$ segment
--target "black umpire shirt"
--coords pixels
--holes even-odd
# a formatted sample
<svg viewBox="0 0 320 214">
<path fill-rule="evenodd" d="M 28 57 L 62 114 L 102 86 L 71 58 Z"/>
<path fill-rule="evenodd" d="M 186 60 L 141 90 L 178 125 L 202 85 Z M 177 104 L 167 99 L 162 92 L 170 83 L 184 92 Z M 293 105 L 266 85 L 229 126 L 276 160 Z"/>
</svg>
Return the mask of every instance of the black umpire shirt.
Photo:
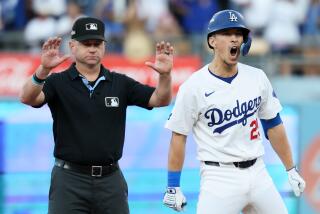
<svg viewBox="0 0 320 214">
<path fill-rule="evenodd" d="M 43 90 L 45 97 L 45 101 L 41 106 L 48 103 L 53 119 L 53 134 L 55 143 L 54 152 L 54 156 L 61 159 L 79 164 L 90 165 L 105 165 L 119 160 L 122 155 L 125 133 L 126 111 L 128 105 L 136 105 L 148 109 L 149 100 L 155 88 L 144 85 L 130 78 L 125 75 L 110 71 L 101 66 L 100 76 L 104 76 L 105 80 L 100 81 L 91 94 L 82 79 L 74 64 L 66 70 L 60 73 L 51 74 L 47 79 L 44 85 Z"/>
</svg>

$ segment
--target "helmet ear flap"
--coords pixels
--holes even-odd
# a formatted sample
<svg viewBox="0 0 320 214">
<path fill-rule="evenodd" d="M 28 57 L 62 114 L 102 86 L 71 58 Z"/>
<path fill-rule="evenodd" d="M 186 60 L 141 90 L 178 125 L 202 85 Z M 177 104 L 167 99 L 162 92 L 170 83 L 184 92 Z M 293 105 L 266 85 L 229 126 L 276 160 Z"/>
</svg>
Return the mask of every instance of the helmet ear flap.
<svg viewBox="0 0 320 214">
<path fill-rule="evenodd" d="M 248 35 L 247 39 L 241 44 L 240 51 L 243 56 L 246 56 L 249 52 L 251 46 L 252 40 L 250 36 Z"/>
</svg>

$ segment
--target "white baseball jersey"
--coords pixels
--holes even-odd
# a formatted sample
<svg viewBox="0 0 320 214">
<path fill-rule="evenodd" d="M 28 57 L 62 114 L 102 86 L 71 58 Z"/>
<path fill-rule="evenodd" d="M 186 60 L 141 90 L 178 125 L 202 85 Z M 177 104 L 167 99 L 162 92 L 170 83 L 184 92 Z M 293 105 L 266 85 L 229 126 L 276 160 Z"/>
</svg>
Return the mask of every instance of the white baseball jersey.
<svg viewBox="0 0 320 214">
<path fill-rule="evenodd" d="M 258 119 L 272 119 L 280 112 L 282 108 L 265 73 L 261 70 L 238 62 L 238 72 L 236 77 L 229 84 L 213 75 L 209 70 L 207 65 L 194 73 L 180 86 L 172 113 L 165 125 L 165 127 L 177 133 L 188 135 L 192 129 L 197 148 L 197 158 L 202 161 L 233 162 L 243 161 L 253 159 L 261 156 L 265 153 L 262 143 L 262 133 L 260 130 Z"/>
</svg>

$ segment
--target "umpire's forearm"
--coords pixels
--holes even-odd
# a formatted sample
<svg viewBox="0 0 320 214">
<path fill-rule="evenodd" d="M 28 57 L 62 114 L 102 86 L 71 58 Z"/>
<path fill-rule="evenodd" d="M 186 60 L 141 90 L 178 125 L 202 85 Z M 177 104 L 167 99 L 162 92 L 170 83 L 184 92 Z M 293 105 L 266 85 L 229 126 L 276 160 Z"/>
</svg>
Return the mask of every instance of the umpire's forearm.
<svg viewBox="0 0 320 214">
<path fill-rule="evenodd" d="M 172 96 L 171 74 L 169 73 L 165 73 L 167 74 L 160 74 L 159 77 L 158 84 L 150 100 L 149 105 L 155 107 L 166 106 L 170 104 Z"/>
<path fill-rule="evenodd" d="M 21 91 L 20 89 L 20 91 L 19 98 L 22 103 L 29 105 L 35 105 L 37 100 L 37 98 L 40 94 L 42 90 L 43 86 L 41 85 L 35 85 L 32 81 L 31 76 L 23 86 Z"/>
<path fill-rule="evenodd" d="M 295 166 L 294 165 L 292 157 L 291 149 L 286 135 L 285 129 L 283 124 L 278 125 L 268 130 L 268 136 L 273 148 L 285 166 L 286 170 L 290 169 Z"/>
<path fill-rule="evenodd" d="M 19 96 L 20 101 L 25 104 L 30 105 L 37 105 L 40 103 L 44 100 L 44 96 L 42 92 L 43 85 L 37 84 L 34 83 L 32 78 L 34 78 L 31 75 L 25 83 L 20 91 Z M 43 73 L 48 72 L 43 70 L 42 66 L 39 66 L 37 70 L 36 69 L 36 74 L 37 76 L 41 76 L 41 78 L 44 78 L 45 74 Z"/>
<path fill-rule="evenodd" d="M 184 135 L 178 134 L 173 132 L 171 140 L 169 153 L 168 168 L 169 171 L 181 171 L 183 166 L 185 155 L 185 150 L 186 136 Z"/>
</svg>

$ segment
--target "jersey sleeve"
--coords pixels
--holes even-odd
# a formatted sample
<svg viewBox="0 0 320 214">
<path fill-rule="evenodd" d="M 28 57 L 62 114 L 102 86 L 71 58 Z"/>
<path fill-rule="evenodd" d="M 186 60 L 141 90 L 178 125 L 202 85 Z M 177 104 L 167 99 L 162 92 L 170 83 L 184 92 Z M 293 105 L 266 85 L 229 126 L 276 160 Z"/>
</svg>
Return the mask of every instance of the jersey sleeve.
<svg viewBox="0 0 320 214">
<path fill-rule="evenodd" d="M 144 108 L 148 109 L 152 109 L 153 108 L 148 106 L 149 102 L 149 101 L 155 89 L 154 87 L 151 87 L 147 85 L 142 84 L 139 82 L 127 76 L 123 76 L 127 79 L 126 80 L 128 88 L 127 87 L 128 91 L 127 97 L 128 99 L 128 105 L 135 105 Z"/>
<path fill-rule="evenodd" d="M 258 115 L 260 119 L 267 119 L 265 120 L 271 119 L 276 117 L 278 113 L 282 110 L 282 107 L 278 98 L 277 97 L 275 92 L 270 82 L 264 72 L 260 72 L 262 73 L 261 78 L 262 96 L 262 100 L 261 107 L 260 107 Z"/>
<path fill-rule="evenodd" d="M 45 103 L 49 103 L 50 101 L 54 99 L 55 93 L 54 83 L 57 79 L 59 75 L 60 74 L 53 73 L 55 74 L 51 74 L 47 79 L 44 85 L 43 90 L 43 91 L 45 95 Z"/>
<path fill-rule="evenodd" d="M 187 135 L 191 130 L 194 124 L 197 119 L 197 104 L 196 97 L 194 93 L 195 89 L 184 84 L 180 86 L 175 102 L 173 109 L 165 125 L 165 128 L 171 129 L 170 130 L 180 134 Z"/>
<path fill-rule="evenodd" d="M 43 106 L 45 104 L 50 102 L 54 98 L 55 94 L 54 83 L 53 83 L 57 77 L 58 74 L 54 73 L 52 74 L 50 74 L 49 78 L 48 76 L 43 86 L 42 92 L 43 92 L 45 97 L 44 102 L 39 105 L 35 106 L 32 107 L 36 108 L 39 108 Z"/>
</svg>

